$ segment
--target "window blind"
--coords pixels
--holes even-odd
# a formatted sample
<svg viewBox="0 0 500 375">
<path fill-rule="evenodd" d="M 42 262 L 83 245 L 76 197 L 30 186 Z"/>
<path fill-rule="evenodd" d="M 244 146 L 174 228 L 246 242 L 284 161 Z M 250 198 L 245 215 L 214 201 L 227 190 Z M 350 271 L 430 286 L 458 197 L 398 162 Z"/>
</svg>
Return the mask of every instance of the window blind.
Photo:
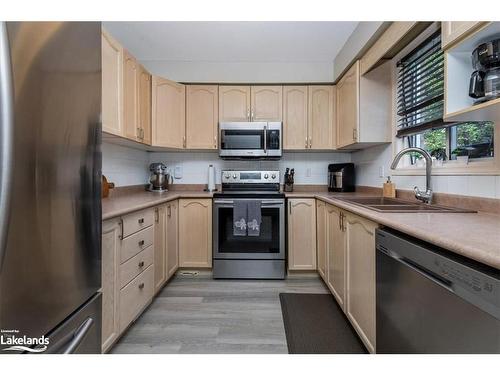
<svg viewBox="0 0 500 375">
<path fill-rule="evenodd" d="M 441 32 L 437 31 L 397 63 L 398 70 L 397 93 L 397 101 L 398 127 L 397 136 L 401 137 L 421 132 L 428 129 L 452 125 L 443 121 L 444 97 L 444 57 L 441 47 Z"/>
</svg>

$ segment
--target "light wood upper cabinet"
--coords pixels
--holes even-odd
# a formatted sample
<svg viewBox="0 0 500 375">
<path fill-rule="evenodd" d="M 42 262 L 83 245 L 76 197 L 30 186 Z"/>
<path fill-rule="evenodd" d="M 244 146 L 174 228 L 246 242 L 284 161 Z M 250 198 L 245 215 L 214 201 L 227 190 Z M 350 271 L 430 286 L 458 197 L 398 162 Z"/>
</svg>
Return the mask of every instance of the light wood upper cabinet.
<svg viewBox="0 0 500 375">
<path fill-rule="evenodd" d="M 335 145 L 334 103 L 335 97 L 335 86 L 309 86 L 308 93 L 308 120 L 309 126 L 308 130 L 309 144 L 309 148 L 316 149 L 333 149 Z"/>
<path fill-rule="evenodd" d="M 123 48 L 118 42 L 107 33 L 104 30 L 101 35 L 102 55 L 102 131 L 120 136 L 124 133 L 122 120 L 123 80 Z"/>
<path fill-rule="evenodd" d="M 249 86 L 219 86 L 219 122 L 244 121 L 250 121 L 251 90 Z"/>
<path fill-rule="evenodd" d="M 288 199 L 288 253 L 289 257 L 288 262 L 288 268 L 291 270 L 316 270 L 316 208 L 315 199 Z"/>
<path fill-rule="evenodd" d="M 152 145 L 157 146 L 171 148 L 183 148 L 185 139 L 185 86 L 177 83 L 154 75 L 152 78 Z"/>
<path fill-rule="evenodd" d="M 251 121 L 282 121 L 282 86 L 252 86 L 251 89 L 251 114 L 250 112 Z"/>
<path fill-rule="evenodd" d="M 375 352 L 376 328 L 376 288 L 375 267 L 376 269 L 375 256 L 376 252 L 375 245 L 375 231 L 378 226 L 377 224 L 353 214 L 347 213 L 344 220 L 347 245 L 347 315 L 356 330 L 370 352 Z"/>
<path fill-rule="evenodd" d="M 212 199 L 179 199 L 179 255 L 180 267 L 201 267 L 212 268 Z"/>
<path fill-rule="evenodd" d="M 120 237 L 121 233 L 121 223 L 119 219 L 114 219 L 103 222 L 102 227 L 102 352 L 106 352 L 117 339 L 120 333 L 119 316 L 119 272 L 121 241 Z"/>
<path fill-rule="evenodd" d="M 283 86 L 283 131 L 284 149 L 304 149 L 308 148 L 308 86 Z"/>
<path fill-rule="evenodd" d="M 139 138 L 141 142 L 150 145 L 152 140 L 151 137 L 151 104 L 152 106 L 151 97 L 151 74 L 141 65 L 139 65 L 137 78 L 138 80 L 138 118 Z"/>
<path fill-rule="evenodd" d="M 442 49 L 447 49 L 467 35 L 472 32 L 489 23 L 488 22 L 470 21 L 441 21 L 441 39 Z"/>
<path fill-rule="evenodd" d="M 217 149 L 218 145 L 217 141 L 218 107 L 218 86 L 214 85 L 188 85 L 186 91 L 186 148 L 191 149 Z"/>
<path fill-rule="evenodd" d="M 167 202 L 166 215 L 166 240 L 167 256 L 166 261 L 167 279 L 174 275 L 179 265 L 179 255 L 178 232 L 179 225 L 178 224 L 178 211 L 179 204 L 178 200 Z"/>
<path fill-rule="evenodd" d="M 124 50 L 123 57 L 123 111 L 124 133 L 124 137 L 134 140 L 140 139 L 140 131 L 138 125 L 138 78 L 137 80 L 139 65 L 136 60 L 128 51 Z"/>
<path fill-rule="evenodd" d="M 344 75 L 337 84 L 336 104 L 336 126 L 337 134 L 336 141 L 338 149 L 360 149 L 379 144 L 391 142 L 392 116 L 392 81 L 390 61 L 384 63 L 360 77 L 359 59 Z"/>
<path fill-rule="evenodd" d="M 155 207 L 154 241 L 154 275 L 155 293 L 160 290 L 167 279 L 167 273 L 166 266 L 167 268 L 166 237 L 166 205 Z"/>
<path fill-rule="evenodd" d="M 327 282 L 327 270 L 326 266 L 327 258 L 327 218 L 326 203 L 317 199 L 316 204 L 316 227 L 317 259 L 317 268 L 318 272 L 325 282 Z"/>
<path fill-rule="evenodd" d="M 337 146 L 340 147 L 352 144 L 357 142 L 357 137 L 359 117 L 358 109 L 359 93 L 359 62 L 356 62 L 345 74 L 337 84 Z"/>
<path fill-rule="evenodd" d="M 345 280 L 346 276 L 345 262 L 346 252 L 346 243 L 343 225 L 343 212 L 336 207 L 328 204 L 326 209 L 327 213 L 327 272 L 328 280 L 327 284 L 332 293 L 343 310 L 345 310 L 345 302 L 346 284 Z"/>
</svg>

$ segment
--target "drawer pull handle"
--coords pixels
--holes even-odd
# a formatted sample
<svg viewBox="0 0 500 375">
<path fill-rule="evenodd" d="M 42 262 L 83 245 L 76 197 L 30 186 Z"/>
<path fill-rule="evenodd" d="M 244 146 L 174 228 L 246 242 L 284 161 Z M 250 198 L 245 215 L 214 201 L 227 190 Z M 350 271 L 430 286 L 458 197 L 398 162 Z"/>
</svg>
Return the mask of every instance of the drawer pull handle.
<svg viewBox="0 0 500 375">
<path fill-rule="evenodd" d="M 141 289 L 142 290 L 144 288 L 145 284 L 144 283 L 140 283 L 138 286 L 140 290 Z"/>
<path fill-rule="evenodd" d="M 143 246 L 145 242 L 146 241 L 142 240 L 138 242 L 139 246 Z"/>
<path fill-rule="evenodd" d="M 139 220 L 138 218 L 138 223 L 141 224 L 145 223 L 144 222 L 144 218 L 140 218 Z"/>
<path fill-rule="evenodd" d="M 142 262 L 139 262 L 138 266 L 142 268 L 143 266 L 144 268 L 144 263 L 145 265 L 144 261 L 140 261 Z"/>
</svg>

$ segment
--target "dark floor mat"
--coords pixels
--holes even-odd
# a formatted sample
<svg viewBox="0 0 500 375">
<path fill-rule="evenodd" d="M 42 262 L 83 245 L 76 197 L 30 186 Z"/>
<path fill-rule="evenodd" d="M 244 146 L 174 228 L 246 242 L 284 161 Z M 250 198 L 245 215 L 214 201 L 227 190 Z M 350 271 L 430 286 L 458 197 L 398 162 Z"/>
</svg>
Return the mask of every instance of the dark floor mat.
<svg viewBox="0 0 500 375">
<path fill-rule="evenodd" d="M 328 294 L 314 294 L 280 293 L 280 299 L 286 336 L 289 354 L 362 354 L 367 352 L 364 346 L 332 295 Z"/>
</svg>

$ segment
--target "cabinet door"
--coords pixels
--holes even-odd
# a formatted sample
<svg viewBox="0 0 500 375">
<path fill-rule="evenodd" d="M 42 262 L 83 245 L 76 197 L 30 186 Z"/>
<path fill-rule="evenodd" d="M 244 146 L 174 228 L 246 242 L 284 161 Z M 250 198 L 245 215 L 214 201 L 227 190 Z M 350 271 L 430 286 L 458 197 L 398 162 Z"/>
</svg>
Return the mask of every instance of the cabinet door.
<svg viewBox="0 0 500 375">
<path fill-rule="evenodd" d="M 316 212 L 315 199 L 288 199 L 288 251 L 289 261 L 288 268 L 291 270 L 316 270 Z"/>
<path fill-rule="evenodd" d="M 138 125 L 138 72 L 139 66 L 136 60 L 128 51 L 124 50 L 123 59 L 123 111 L 124 133 L 124 137 L 134 140 L 140 140 L 140 129 Z"/>
<path fill-rule="evenodd" d="M 327 277 L 326 264 L 327 257 L 326 253 L 327 249 L 327 218 L 326 203 L 322 201 L 316 200 L 316 210 L 317 242 L 317 266 L 318 272 L 325 282 L 327 281 Z"/>
<path fill-rule="evenodd" d="M 375 352 L 376 326 L 376 301 L 375 256 L 376 252 L 375 245 L 375 231 L 378 225 L 375 223 L 352 214 L 346 214 L 345 223 L 347 250 L 347 315 L 356 330 L 370 352 Z"/>
<path fill-rule="evenodd" d="M 120 254 L 121 241 L 120 237 L 121 233 L 120 219 L 113 219 L 103 222 L 102 227 L 102 352 L 107 351 L 118 337 L 120 328 L 119 323 L 119 266 L 120 262 L 119 258 Z"/>
<path fill-rule="evenodd" d="M 186 100 L 187 104 L 186 111 L 186 148 L 191 149 L 218 149 L 217 138 L 218 110 L 218 86 L 214 85 L 188 85 L 186 91 Z"/>
<path fill-rule="evenodd" d="M 333 149 L 335 144 L 334 113 L 334 102 L 335 90 L 334 86 L 309 86 L 308 91 L 308 119 L 309 117 L 308 126 L 309 148 L 316 149 Z"/>
<path fill-rule="evenodd" d="M 179 199 L 179 249 L 180 267 L 212 268 L 212 199 Z"/>
<path fill-rule="evenodd" d="M 219 86 L 219 122 L 244 121 L 250 121 L 250 114 L 251 92 L 250 86 Z"/>
<path fill-rule="evenodd" d="M 308 86 L 283 86 L 283 129 L 284 149 L 304 149 L 308 148 Z"/>
<path fill-rule="evenodd" d="M 141 133 L 139 138 L 141 142 L 147 144 L 151 145 L 151 76 L 147 70 L 139 64 L 138 83 L 139 94 L 138 97 L 138 124 Z"/>
<path fill-rule="evenodd" d="M 337 116 L 337 147 L 342 147 L 356 143 L 358 138 L 359 110 L 359 59 L 345 74 L 337 84 L 337 104 L 336 108 Z"/>
<path fill-rule="evenodd" d="M 153 76 L 152 81 L 152 145 L 157 146 L 171 148 L 183 148 L 185 139 L 185 86 L 172 81 L 167 80 L 161 77 Z"/>
<path fill-rule="evenodd" d="M 166 222 L 166 228 L 167 262 L 166 268 L 167 270 L 167 278 L 170 278 L 175 273 L 178 268 L 179 263 L 179 259 L 178 232 L 178 200 L 167 203 Z"/>
<path fill-rule="evenodd" d="M 166 207 L 163 205 L 155 208 L 154 240 L 154 278 L 155 292 L 159 291 L 167 279 L 167 272 L 166 267 L 167 263 L 166 256 L 167 258 L 166 247 Z"/>
<path fill-rule="evenodd" d="M 331 205 L 327 205 L 327 272 L 328 286 L 332 293 L 343 310 L 345 310 L 345 278 L 346 274 L 345 269 L 345 259 L 346 247 L 345 234 L 342 225 L 342 221 L 341 210 Z"/>
<path fill-rule="evenodd" d="M 122 92 L 123 74 L 122 70 L 123 66 L 123 48 L 117 41 L 104 31 L 101 36 L 102 48 L 102 131 L 121 136 L 124 134 L 122 120 Z"/>
<path fill-rule="evenodd" d="M 251 86 L 251 121 L 282 121 L 282 86 Z"/>
<path fill-rule="evenodd" d="M 489 22 L 469 21 L 442 21 L 441 24 L 442 48 L 444 49 L 449 47 L 458 41 L 471 32 L 488 23 Z"/>
</svg>

